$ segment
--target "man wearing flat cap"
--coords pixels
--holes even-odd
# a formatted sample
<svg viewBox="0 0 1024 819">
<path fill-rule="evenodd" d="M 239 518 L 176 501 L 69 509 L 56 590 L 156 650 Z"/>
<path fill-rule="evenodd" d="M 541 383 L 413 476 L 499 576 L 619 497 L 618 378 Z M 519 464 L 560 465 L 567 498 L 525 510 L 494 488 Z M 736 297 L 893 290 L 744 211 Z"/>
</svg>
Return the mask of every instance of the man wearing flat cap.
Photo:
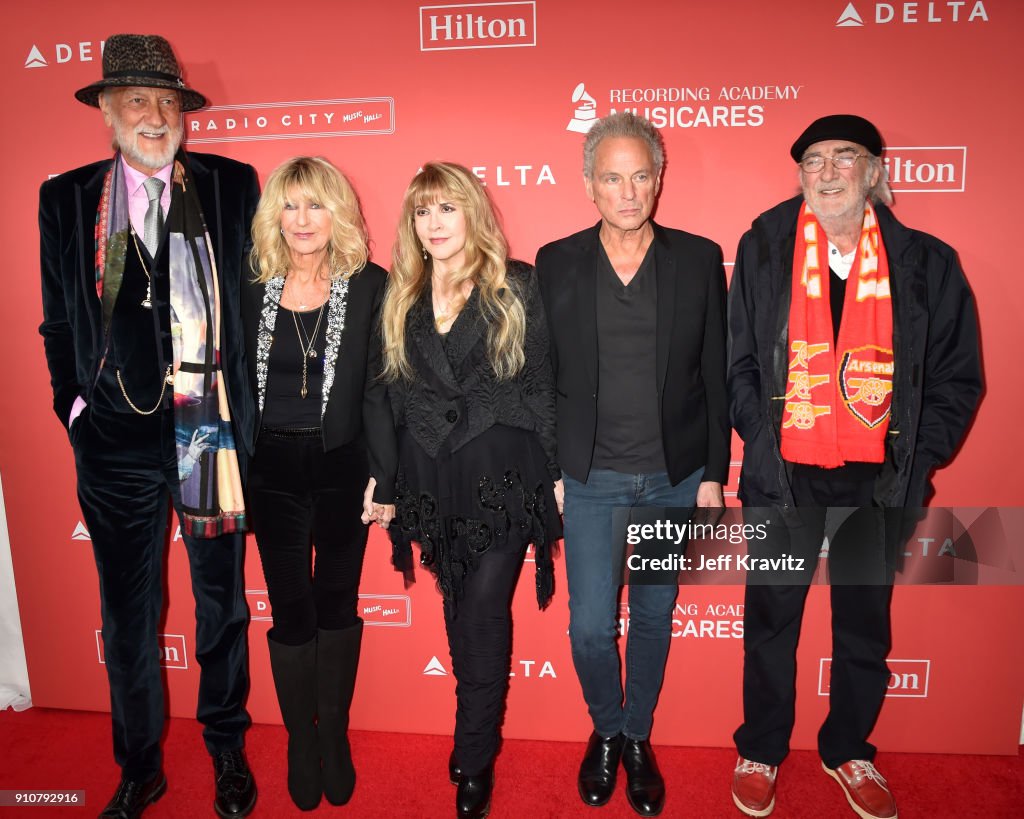
<svg viewBox="0 0 1024 819">
<path fill-rule="evenodd" d="M 805 570 L 763 578 L 747 575 L 744 627 L 743 722 L 734 737 L 740 756 L 733 776 L 732 799 L 743 814 L 760 818 L 774 811 L 777 769 L 787 754 L 794 721 L 796 650 L 808 587 L 818 561 L 828 520 L 828 565 L 832 614 L 832 647 L 828 715 L 817 736 L 824 771 L 838 782 L 852 810 L 863 819 L 892 819 L 898 815 L 889 785 L 874 765 L 875 748 L 867 741 L 882 707 L 890 675 L 885 662 L 891 646 L 890 609 L 896 548 L 905 524 L 930 496 L 930 473 L 953 457 L 979 400 L 982 384 L 975 305 L 954 249 L 932 236 L 903 226 L 893 217 L 879 131 L 863 117 L 844 114 L 816 119 L 795 142 L 790 153 L 798 165 L 802 194 L 760 215 L 740 241 L 729 296 L 729 393 L 731 422 L 745 443 L 739 493 L 748 523 L 764 522 L 768 537 L 748 544 L 753 556 L 803 558 Z"/>
<path fill-rule="evenodd" d="M 170 500 L 177 513 L 188 556 L 196 605 L 195 655 L 201 667 L 197 712 L 215 771 L 215 811 L 222 816 L 244 816 L 252 810 L 257 792 L 241 746 L 248 726 L 247 613 L 242 572 L 245 519 L 236 442 L 252 424 L 241 397 L 247 392 L 239 322 L 239 286 L 248 255 L 250 223 L 259 197 L 254 168 L 222 157 L 183 152 L 183 113 L 206 106 L 206 99 L 186 85 L 169 43 L 159 36 L 119 34 L 106 39 L 102 80 L 76 92 L 77 100 L 100 109 L 113 137 L 115 156 L 63 174 L 41 185 L 39 214 L 44 321 L 41 326 L 58 419 L 66 426 L 75 455 L 79 499 L 91 537 L 99 576 L 105 665 L 110 685 L 114 754 L 123 776 L 102 817 L 137 817 L 167 789 L 160 744 L 165 719 L 157 633 L 162 611 L 163 568 Z"/>
</svg>

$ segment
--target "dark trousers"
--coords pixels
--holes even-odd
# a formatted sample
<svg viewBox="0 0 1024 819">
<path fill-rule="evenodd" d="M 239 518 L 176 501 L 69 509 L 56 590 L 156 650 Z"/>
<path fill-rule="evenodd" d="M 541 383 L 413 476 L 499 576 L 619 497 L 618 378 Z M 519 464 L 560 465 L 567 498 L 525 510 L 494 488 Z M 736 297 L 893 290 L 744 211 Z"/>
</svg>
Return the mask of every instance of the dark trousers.
<svg viewBox="0 0 1024 819">
<path fill-rule="evenodd" d="M 159 744 L 164 725 L 165 711 L 157 635 L 163 607 L 163 570 L 168 521 L 168 499 L 177 508 L 181 505 L 172 410 L 147 416 L 109 411 L 100 403 L 88 406 L 71 427 L 77 469 L 79 501 L 91 536 L 99 577 L 105 662 L 110 685 L 114 756 L 127 778 L 142 780 L 157 774 L 163 761 Z M 201 664 L 197 716 L 204 726 L 204 740 L 211 755 L 241 747 L 249 719 L 244 704 L 248 689 L 247 629 L 250 615 L 245 601 L 243 572 L 244 538 L 240 534 L 200 540 L 184 534 L 196 607 L 195 659 Z"/>
<path fill-rule="evenodd" d="M 478 565 L 465 579 L 463 595 L 458 601 L 446 600 L 444 606 L 445 622 L 456 685 L 457 704 L 454 740 L 456 758 L 464 775 L 477 776 L 492 762 L 497 754 L 501 724 L 509 681 L 511 650 L 511 600 L 523 559 L 525 548 L 515 552 L 486 552 L 480 556 Z"/>
<path fill-rule="evenodd" d="M 745 592 L 743 697 L 744 721 L 733 737 L 741 757 L 770 765 L 779 765 L 787 754 L 795 716 L 796 653 L 807 593 L 822 544 L 828 507 L 849 515 L 829 541 L 829 562 L 832 617 L 832 656 L 828 715 L 818 734 L 818 751 L 830 769 L 852 759 L 873 760 L 876 748 L 867 742 L 884 702 L 889 675 L 885 660 L 891 648 L 890 606 L 892 593 L 891 576 L 886 567 L 881 509 L 871 508 L 871 481 L 848 483 L 805 479 L 796 474 L 793 485 L 802 526 L 786 526 L 775 509 L 745 509 L 746 522 L 757 524 L 759 518 L 769 519 L 769 537 L 762 541 L 750 540 L 752 556 L 771 556 L 786 553 L 805 560 L 806 571 L 800 576 L 773 578 L 761 585 L 748 580 Z"/>
<path fill-rule="evenodd" d="M 263 567 L 274 622 L 272 639 L 286 645 L 303 645 L 316 636 L 317 629 L 338 630 L 357 624 L 358 589 L 369 528 L 361 523 L 362 499 L 369 473 L 365 451 L 359 446 L 349 445 L 324 452 L 320 434 L 304 437 L 281 437 L 265 430 L 260 436 L 248 472 L 248 508 Z M 310 554 L 315 545 L 315 560 Z"/>
</svg>

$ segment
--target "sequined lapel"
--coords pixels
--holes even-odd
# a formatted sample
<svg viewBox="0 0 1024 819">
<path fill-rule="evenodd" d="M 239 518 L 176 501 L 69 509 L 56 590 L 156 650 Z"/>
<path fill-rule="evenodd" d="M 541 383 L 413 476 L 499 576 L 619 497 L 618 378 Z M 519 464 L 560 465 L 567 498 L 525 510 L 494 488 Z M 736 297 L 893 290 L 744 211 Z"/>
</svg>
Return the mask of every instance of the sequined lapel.
<svg viewBox="0 0 1024 819">
<path fill-rule="evenodd" d="M 346 317 L 349 282 L 347 278 L 336 278 L 332 282 L 329 300 L 324 357 L 321 412 L 321 419 L 324 416 L 335 375 L 335 368 Z"/>
<path fill-rule="evenodd" d="M 284 276 L 275 276 L 267 281 L 264 286 L 264 295 L 260 321 L 257 333 L 257 359 L 256 366 L 258 393 L 258 410 L 262 414 L 264 407 L 267 381 L 269 353 L 273 340 L 273 334 L 285 280 Z"/>
</svg>

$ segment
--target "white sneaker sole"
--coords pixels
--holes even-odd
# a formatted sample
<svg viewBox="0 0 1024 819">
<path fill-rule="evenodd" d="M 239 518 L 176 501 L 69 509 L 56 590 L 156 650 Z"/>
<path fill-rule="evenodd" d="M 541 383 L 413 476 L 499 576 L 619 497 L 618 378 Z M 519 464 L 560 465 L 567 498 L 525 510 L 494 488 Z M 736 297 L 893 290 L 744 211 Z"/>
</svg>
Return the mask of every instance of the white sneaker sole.
<svg viewBox="0 0 1024 819">
<path fill-rule="evenodd" d="M 765 817 L 769 815 L 773 812 L 775 804 L 775 797 L 773 797 L 767 808 L 759 811 L 744 805 L 733 791 L 732 796 L 735 806 L 744 814 L 753 817 Z"/>
</svg>

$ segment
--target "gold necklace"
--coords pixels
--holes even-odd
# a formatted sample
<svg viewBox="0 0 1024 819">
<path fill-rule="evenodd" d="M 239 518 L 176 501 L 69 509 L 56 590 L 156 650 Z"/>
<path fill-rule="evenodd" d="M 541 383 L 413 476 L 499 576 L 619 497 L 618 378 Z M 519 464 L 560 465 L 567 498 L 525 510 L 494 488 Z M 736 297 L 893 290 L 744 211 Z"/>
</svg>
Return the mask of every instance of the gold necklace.
<svg viewBox="0 0 1024 819">
<path fill-rule="evenodd" d="M 300 321 L 297 311 L 291 311 L 302 355 L 302 385 L 300 391 L 300 397 L 304 399 L 308 395 L 307 380 L 307 367 L 309 359 L 316 359 L 317 353 L 313 346 L 317 336 L 327 302 L 325 302 L 319 307 L 317 321 L 312 333 L 306 338 L 304 325 Z"/>
<path fill-rule="evenodd" d="M 151 275 L 147 268 L 137 242 L 136 234 L 132 226 L 130 231 L 136 253 L 143 271 L 147 279 L 147 288 L 145 297 L 140 305 L 146 309 L 152 309 L 151 292 L 151 283 L 152 285 Z"/>
</svg>

